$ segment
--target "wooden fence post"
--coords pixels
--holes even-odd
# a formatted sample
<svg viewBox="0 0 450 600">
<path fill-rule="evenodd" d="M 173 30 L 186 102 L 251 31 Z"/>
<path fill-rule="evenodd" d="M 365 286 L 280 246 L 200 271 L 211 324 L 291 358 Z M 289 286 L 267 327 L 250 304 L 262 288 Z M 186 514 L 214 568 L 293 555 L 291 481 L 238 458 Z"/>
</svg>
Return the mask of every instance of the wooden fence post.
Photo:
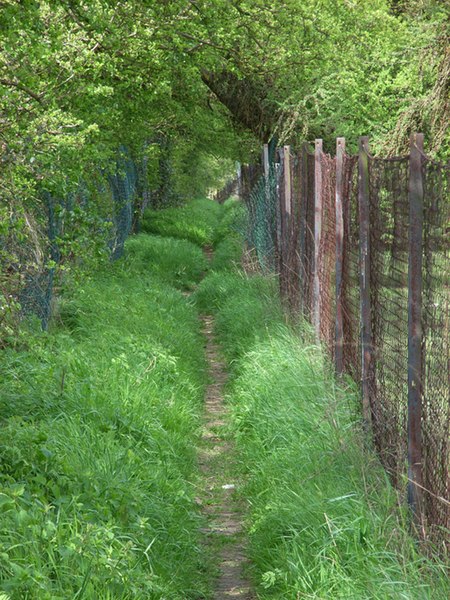
<svg viewBox="0 0 450 600">
<path fill-rule="evenodd" d="M 283 210 L 285 219 L 284 220 L 284 231 L 285 259 L 286 266 L 290 248 L 290 226 L 292 207 L 291 173 L 291 147 L 287 145 L 283 147 L 284 167 L 283 175 L 284 179 L 283 186 L 283 198 L 284 206 Z"/>
<path fill-rule="evenodd" d="M 320 285 L 319 262 L 319 258 L 322 223 L 322 161 L 323 143 L 322 139 L 315 139 L 315 180 L 314 225 L 314 250 L 313 273 L 312 315 L 313 324 L 316 332 L 317 341 L 320 341 L 321 304 L 320 299 Z"/>
<path fill-rule="evenodd" d="M 370 208 L 369 181 L 369 169 L 368 158 L 369 146 L 368 137 L 359 138 L 358 181 L 359 223 L 360 280 L 360 315 L 361 337 L 361 367 L 362 401 L 363 418 L 367 429 L 370 430 L 371 422 L 370 380 L 372 373 L 372 357 L 373 359 L 370 296 Z"/>
<path fill-rule="evenodd" d="M 422 522 L 423 510 L 422 441 L 421 437 L 422 421 L 422 301 L 423 213 L 424 193 L 422 167 L 423 144 L 424 136 L 420 133 L 411 135 L 410 144 L 409 206 L 409 240 L 408 283 L 408 502 L 413 514 L 415 523 L 420 530 Z"/>
<path fill-rule="evenodd" d="M 307 244 L 306 240 L 307 232 L 307 218 L 308 196 L 308 146 L 304 142 L 301 149 L 301 198 L 299 214 L 300 223 L 299 230 L 300 273 L 301 279 L 300 285 L 301 289 L 301 309 L 305 315 L 309 302 L 306 296 L 306 291 L 308 288 L 308 280 L 310 274 L 306 260 L 306 250 Z"/>
<path fill-rule="evenodd" d="M 242 201 L 243 200 L 242 185 L 242 166 L 240 162 L 236 162 L 236 168 L 237 194 L 238 198 Z"/>
<path fill-rule="evenodd" d="M 291 149 L 290 145 L 286 145 L 283 149 L 284 159 L 284 197 L 285 209 L 284 209 L 288 219 L 290 218 L 291 214 L 291 155 L 290 156 Z"/>
<path fill-rule="evenodd" d="M 292 275 L 289 270 L 290 266 L 291 236 L 291 214 L 292 210 L 291 206 L 292 202 L 291 177 L 291 149 L 290 145 L 285 145 L 283 149 L 284 163 L 284 169 L 283 174 L 284 180 L 283 184 L 284 220 L 284 248 L 283 252 L 284 260 L 283 270 L 284 274 L 284 293 L 287 301 L 290 302 L 290 279 Z"/>
<path fill-rule="evenodd" d="M 280 295 L 283 295 L 282 283 L 283 269 L 283 263 L 284 259 L 283 252 L 283 241 L 284 227 L 283 222 L 284 218 L 283 187 L 284 180 L 279 177 L 279 172 L 278 170 L 276 181 L 276 241 L 277 261 Z M 275 155 L 278 160 L 278 169 L 282 171 L 284 163 L 284 155 L 283 148 L 277 148 L 275 150 Z"/>
<path fill-rule="evenodd" d="M 343 350 L 344 342 L 343 319 L 342 294 L 343 256 L 344 227 L 343 218 L 344 171 L 345 138 L 337 138 L 336 147 L 336 187 L 335 204 L 336 226 L 336 264 L 335 268 L 336 272 L 335 277 L 336 315 L 335 328 L 335 366 L 337 375 L 343 374 Z"/>
</svg>

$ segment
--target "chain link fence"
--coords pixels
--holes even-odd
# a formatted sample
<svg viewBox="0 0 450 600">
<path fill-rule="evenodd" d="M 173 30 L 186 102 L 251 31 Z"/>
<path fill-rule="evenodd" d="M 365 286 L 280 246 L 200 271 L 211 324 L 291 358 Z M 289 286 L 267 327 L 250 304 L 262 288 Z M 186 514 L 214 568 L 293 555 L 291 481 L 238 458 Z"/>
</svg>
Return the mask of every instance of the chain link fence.
<svg viewBox="0 0 450 600">
<path fill-rule="evenodd" d="M 364 419 L 382 463 L 395 486 L 408 497 L 417 531 L 441 551 L 448 551 L 450 523 L 450 486 L 449 303 L 450 165 L 433 161 L 422 152 L 421 135 L 412 137 L 411 155 L 386 159 L 372 156 L 362 141 L 358 155 L 350 156 L 345 151 L 345 140 L 338 138 L 336 157 L 323 152 L 321 140 L 316 140 L 314 148 L 305 143 L 298 152 L 288 146 L 271 151 L 265 145 L 260 166 L 244 168 L 241 194 L 248 211 L 247 243 L 256 255 L 262 269 L 278 274 L 282 301 L 288 310 L 301 313 L 313 324 L 317 338 L 324 346 L 339 375 L 346 373 L 361 385 Z"/>
<path fill-rule="evenodd" d="M 110 260 L 116 260 L 122 256 L 125 242 L 132 230 L 137 230 L 139 220 L 150 201 L 150 193 L 147 182 L 147 158 L 135 163 L 126 147 L 120 147 L 114 167 L 108 171 L 94 171 L 91 181 L 81 181 L 76 191 L 60 198 L 43 187 L 35 211 L 31 210 L 18 215 L 10 208 L 8 217 L 10 226 L 0 234 L 0 264 L 2 276 L 0 290 L 2 309 L 1 319 L 7 319 L 7 312 L 20 311 L 21 316 L 34 315 L 41 321 L 43 329 L 47 329 L 51 315 L 57 280 L 56 273 L 62 257 L 61 247 L 69 236 L 74 236 L 75 229 L 85 227 L 91 239 L 95 238 L 109 249 Z M 26 219 L 26 237 L 20 229 L 14 230 L 14 222 Z"/>
</svg>

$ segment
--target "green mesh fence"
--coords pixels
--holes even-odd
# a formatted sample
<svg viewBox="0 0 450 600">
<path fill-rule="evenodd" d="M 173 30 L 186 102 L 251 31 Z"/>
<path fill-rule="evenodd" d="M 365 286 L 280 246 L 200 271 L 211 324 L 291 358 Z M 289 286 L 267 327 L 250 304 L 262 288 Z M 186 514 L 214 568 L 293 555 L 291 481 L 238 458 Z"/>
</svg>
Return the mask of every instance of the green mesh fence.
<svg viewBox="0 0 450 600">
<path fill-rule="evenodd" d="M 133 229 L 137 230 L 140 217 L 151 199 L 147 175 L 147 160 L 145 156 L 139 164 L 133 160 L 127 148 L 121 145 L 113 172 L 103 172 L 96 178 L 95 183 L 90 185 L 85 181 L 81 181 L 76 192 L 68 194 L 65 198 L 59 198 L 47 191 L 42 191 L 42 204 L 45 210 L 42 222 L 42 229 L 39 234 L 43 241 L 43 246 L 39 251 L 41 255 L 38 262 L 31 249 L 13 237 L 0 236 L 0 249 L 2 249 L 2 269 L 11 273 L 11 279 L 17 282 L 10 290 L 17 295 L 22 315 L 36 315 L 41 322 L 43 329 L 47 329 L 51 315 L 57 265 L 60 261 L 61 253 L 58 244 L 66 223 L 70 223 L 75 210 L 80 207 L 89 216 L 90 204 L 95 211 L 92 194 L 103 197 L 104 223 L 112 223 L 111 234 L 108 244 L 111 260 L 116 260 L 123 255 L 125 242 Z"/>
<path fill-rule="evenodd" d="M 281 170 L 274 164 L 271 164 L 270 173 L 268 177 L 260 176 L 255 185 L 246 198 L 246 202 L 248 213 L 247 242 L 249 246 L 255 250 L 259 263 L 264 270 L 275 270 L 277 265 L 277 242 L 279 235 L 279 214 L 277 196 Z"/>
</svg>

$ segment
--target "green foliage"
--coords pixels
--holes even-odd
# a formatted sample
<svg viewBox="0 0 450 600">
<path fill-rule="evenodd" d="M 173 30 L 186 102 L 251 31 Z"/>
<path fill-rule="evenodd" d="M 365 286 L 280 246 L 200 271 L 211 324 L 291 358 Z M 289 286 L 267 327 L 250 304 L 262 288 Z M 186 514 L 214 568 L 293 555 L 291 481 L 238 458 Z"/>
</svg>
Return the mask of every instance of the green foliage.
<svg viewBox="0 0 450 600">
<path fill-rule="evenodd" d="M 127 243 L 128 255 L 126 259 L 126 265 L 130 264 L 132 269 L 139 265 L 142 270 L 149 269 L 152 275 L 161 281 L 180 289 L 191 289 L 200 280 L 202 275 L 207 269 L 207 262 L 200 248 L 186 240 L 180 240 L 142 234 L 131 238 Z"/>
<path fill-rule="evenodd" d="M 0 256 L 2 270 L 18 272 L 21 279 L 44 271 L 49 258 L 48 208 L 43 196 L 48 192 L 54 200 L 58 213 L 58 246 L 63 269 L 85 269 L 98 266 L 111 245 L 111 222 L 118 208 L 106 190 L 108 177 L 122 170 L 117 150 L 124 145 L 136 165 L 143 167 L 135 200 L 139 208 L 143 197 L 170 202 L 180 196 L 190 196 L 193 191 L 203 194 L 220 184 L 232 169 L 242 141 L 230 126 L 228 117 L 218 102 L 214 103 L 200 79 L 194 59 L 186 51 L 191 42 L 181 43 L 187 23 L 183 8 L 178 2 L 165 7 L 158 3 L 127 3 L 123 6 L 101 0 L 86 3 L 41 1 L 37 2 L 4 2 L 0 14 L 0 105 L 2 137 L 0 147 L 0 245 L 8 250 L 8 256 Z M 1 278 L 0 289 L 3 297 L 18 296 L 21 286 L 11 277 Z M 89 190 L 89 202 L 79 196 L 80 186 Z M 23 237 L 20 245 L 10 238 Z M 176 30 L 179 43 L 171 38 Z M 62 283 L 57 272 L 57 284 Z M 214 130 L 215 140 L 209 139 Z"/>
<path fill-rule="evenodd" d="M 211 268 L 215 271 L 226 270 L 235 270 L 242 257 L 243 243 L 243 239 L 242 235 L 245 230 L 246 211 L 243 204 L 234 199 L 229 199 L 224 203 L 221 218 L 215 230 L 214 240 L 215 244 L 214 253 L 211 264 Z"/>
<path fill-rule="evenodd" d="M 225 354 L 233 368 L 239 368 L 238 359 L 257 341 L 265 338 L 270 330 L 282 320 L 281 307 L 272 301 L 277 292 L 276 280 L 260 276 L 256 276 L 249 279 L 240 272 L 217 271 L 210 274 L 201 282 L 194 296 L 200 311 L 207 312 L 216 312 L 216 328 Z"/>
<path fill-rule="evenodd" d="M 201 267 L 200 250 L 186 242 L 141 236 L 130 241 L 126 259 L 96 274 L 94 281 L 85 281 L 71 297 L 63 297 L 50 335 L 33 329 L 23 330 L 17 348 L 6 348 L 1 352 L 0 401 L 1 434 L 0 463 L 0 588 L 12 600 L 51 600 L 71 598 L 113 599 L 156 598 L 202 598 L 205 593 L 205 556 L 199 541 L 200 523 L 194 500 L 195 462 L 194 448 L 198 434 L 205 375 L 203 343 L 196 311 L 179 290 L 199 280 Z"/>
<path fill-rule="evenodd" d="M 236 199 L 230 198 L 222 205 L 221 217 L 215 231 L 215 240 L 216 242 L 233 237 L 240 239 L 240 236 L 244 233 L 247 213 L 244 205 Z"/>
<path fill-rule="evenodd" d="M 218 204 L 210 200 L 202 199 L 197 199 L 189 202 L 183 206 L 159 210 L 147 210 L 143 217 L 142 228 L 143 232 L 158 234 L 178 238 L 186 239 L 202 247 L 206 245 L 212 245 L 215 240 L 215 233 L 223 208 Z"/>
<path fill-rule="evenodd" d="M 335 136 L 345 136 L 354 149 L 358 135 L 371 135 L 373 147 L 387 146 L 392 152 L 403 150 L 411 128 L 419 128 L 426 131 L 431 150 L 444 152 L 449 150 L 448 113 L 448 6 L 440 0 L 409 0 L 402 11 L 394 11 L 387 0 L 353 0 L 337 2 L 333 0 L 277 0 L 269 5 L 261 1 L 243 0 L 231 6 L 225 0 L 202 5 L 203 22 L 208 32 L 203 34 L 211 45 L 205 52 L 217 61 L 204 69 L 204 80 L 231 111 L 237 122 L 251 129 L 266 141 L 270 134 L 276 133 L 280 141 L 299 142 L 321 136 L 330 150 L 334 150 Z"/>
<path fill-rule="evenodd" d="M 231 270 L 235 270 L 239 264 L 242 257 L 242 253 L 243 249 L 242 244 L 242 238 L 237 235 L 232 235 L 218 242 L 215 248 L 214 255 L 211 262 L 211 269 L 215 271 Z"/>
</svg>

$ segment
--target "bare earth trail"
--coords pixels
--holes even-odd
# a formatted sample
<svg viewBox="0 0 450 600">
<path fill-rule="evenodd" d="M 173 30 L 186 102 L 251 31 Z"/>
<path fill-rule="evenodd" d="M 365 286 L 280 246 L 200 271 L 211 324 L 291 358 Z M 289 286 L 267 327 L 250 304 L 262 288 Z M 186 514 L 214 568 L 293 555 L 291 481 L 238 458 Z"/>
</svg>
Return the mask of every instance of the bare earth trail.
<svg viewBox="0 0 450 600">
<path fill-rule="evenodd" d="M 213 598 L 217 600 L 236 598 L 243 600 L 254 600 L 255 596 L 251 592 L 250 585 L 244 574 L 246 564 L 245 551 L 246 546 L 242 523 L 244 511 L 235 493 L 240 483 L 233 479 L 233 464 L 235 459 L 233 442 L 227 438 L 227 407 L 224 401 L 224 386 L 227 380 L 226 368 L 214 335 L 214 318 L 210 316 L 201 316 L 206 344 L 206 354 L 209 367 L 209 378 L 211 383 L 206 388 L 204 423 L 201 444 L 198 454 L 200 467 L 203 478 L 201 503 L 208 525 L 204 532 L 207 537 L 207 544 L 212 555 L 218 557 L 217 563 L 219 572 L 215 583 Z M 204 253 L 211 259 L 211 251 L 207 249 Z"/>
</svg>

